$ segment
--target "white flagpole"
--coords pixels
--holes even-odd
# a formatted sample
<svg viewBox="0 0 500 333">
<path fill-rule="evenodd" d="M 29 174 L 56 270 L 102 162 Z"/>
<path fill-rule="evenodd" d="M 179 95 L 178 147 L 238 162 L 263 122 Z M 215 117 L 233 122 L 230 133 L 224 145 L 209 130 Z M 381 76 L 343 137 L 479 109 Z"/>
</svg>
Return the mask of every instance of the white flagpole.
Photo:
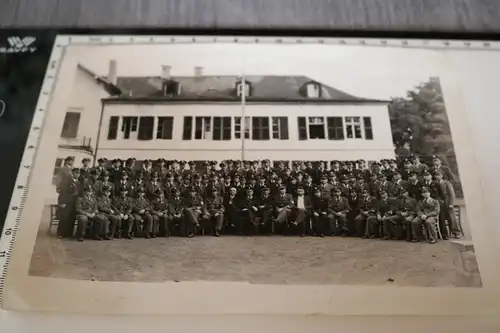
<svg viewBox="0 0 500 333">
<path fill-rule="evenodd" d="M 246 85 L 245 76 L 246 75 L 242 74 L 241 81 L 240 89 L 241 99 L 241 127 L 240 125 L 241 131 L 241 160 L 244 161 L 245 159 L 245 141 L 246 125 L 245 114 L 246 92 Z"/>
</svg>

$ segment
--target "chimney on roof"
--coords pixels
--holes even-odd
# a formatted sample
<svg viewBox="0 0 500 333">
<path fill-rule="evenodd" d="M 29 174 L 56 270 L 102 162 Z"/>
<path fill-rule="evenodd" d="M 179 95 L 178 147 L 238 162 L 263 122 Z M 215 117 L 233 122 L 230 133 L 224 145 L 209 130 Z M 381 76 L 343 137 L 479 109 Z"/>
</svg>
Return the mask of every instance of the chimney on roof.
<svg viewBox="0 0 500 333">
<path fill-rule="evenodd" d="M 108 75 L 107 77 L 108 79 L 111 83 L 116 85 L 117 83 L 117 61 L 113 59 L 109 61 Z"/>
<path fill-rule="evenodd" d="M 194 75 L 195 77 L 199 77 L 203 76 L 203 67 L 199 66 L 195 66 L 194 69 Z"/>
<path fill-rule="evenodd" d="M 172 66 L 168 65 L 162 65 L 161 68 L 161 78 L 165 80 L 169 80 L 171 77 L 171 72 Z"/>
</svg>

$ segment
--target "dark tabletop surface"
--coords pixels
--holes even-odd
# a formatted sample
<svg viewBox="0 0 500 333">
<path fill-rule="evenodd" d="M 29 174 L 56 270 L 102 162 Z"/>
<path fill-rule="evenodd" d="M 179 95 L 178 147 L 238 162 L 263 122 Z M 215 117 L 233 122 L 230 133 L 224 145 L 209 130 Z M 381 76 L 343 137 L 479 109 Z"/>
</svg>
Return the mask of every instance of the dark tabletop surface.
<svg viewBox="0 0 500 333">
<path fill-rule="evenodd" d="M 275 28 L 352 30 L 417 31 L 489 32 L 500 32 L 500 1 L 496 0 L 259 0 L 71 0 L 1 0 L 0 5 L 0 27 L 26 26 L 49 27 L 123 27 L 202 28 Z"/>
</svg>

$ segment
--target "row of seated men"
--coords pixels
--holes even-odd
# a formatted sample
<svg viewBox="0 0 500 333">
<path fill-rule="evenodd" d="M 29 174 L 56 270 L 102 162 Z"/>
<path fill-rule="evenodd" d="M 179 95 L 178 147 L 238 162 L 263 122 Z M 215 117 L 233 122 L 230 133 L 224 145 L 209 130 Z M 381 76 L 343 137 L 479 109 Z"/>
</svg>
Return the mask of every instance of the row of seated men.
<svg viewBox="0 0 500 333">
<path fill-rule="evenodd" d="M 309 175 L 305 183 L 300 183 L 294 178 L 283 184 L 281 178 L 267 184 L 242 186 L 235 174 L 226 187 L 215 177 L 205 184 L 196 176 L 194 183 L 185 181 L 172 183 L 161 180 L 156 172 L 152 172 L 150 180 L 145 180 L 140 173 L 135 181 L 129 181 L 127 172 L 123 171 L 118 182 L 109 181 L 110 173 L 104 170 L 100 179 L 94 180 L 90 177 L 82 177 L 80 169 L 75 168 L 71 170 L 72 177 L 60 190 L 59 202 L 62 211 L 58 234 L 62 237 L 72 236 L 75 217 L 78 222 L 77 239 L 83 240 L 91 222 L 91 235 L 97 239 L 109 239 L 123 236 L 131 239 L 133 234 L 147 237 L 168 236 L 178 228 L 184 236 L 193 237 L 198 229 L 206 230 L 218 237 L 221 233 L 223 225 L 240 233 L 274 233 L 275 226 L 280 233 L 294 232 L 303 236 L 307 234 L 323 235 L 356 235 L 361 237 L 404 238 L 411 241 L 419 241 L 422 224 L 440 223 L 444 238 L 448 237 L 448 225 L 452 235 L 459 238 L 460 232 L 453 210 L 454 192 L 450 182 L 443 179 L 443 171 L 436 171 L 434 181 L 429 171 L 424 171 L 420 180 L 416 172 L 412 172 L 408 181 L 403 181 L 399 172 L 395 173 L 393 182 L 387 181 L 383 172 L 380 179 L 365 183 L 364 177 L 351 178 L 343 176 L 339 184 L 334 177 L 321 176 L 319 184 L 308 184 L 311 180 Z M 429 241 L 436 242 L 435 228 L 429 228 Z"/>
</svg>

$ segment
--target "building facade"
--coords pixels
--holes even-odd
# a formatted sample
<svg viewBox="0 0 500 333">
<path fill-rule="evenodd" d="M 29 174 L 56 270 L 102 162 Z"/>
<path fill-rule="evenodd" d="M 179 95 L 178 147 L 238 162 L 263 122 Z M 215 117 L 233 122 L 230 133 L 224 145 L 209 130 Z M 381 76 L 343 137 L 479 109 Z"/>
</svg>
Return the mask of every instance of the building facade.
<svg viewBox="0 0 500 333">
<path fill-rule="evenodd" d="M 328 160 L 376 160 L 395 157 L 387 105 L 382 103 L 366 103 L 354 105 L 333 103 L 301 103 L 284 101 L 270 102 L 246 102 L 244 108 L 239 102 L 211 101 L 165 101 L 155 102 L 112 100 L 104 101 L 103 116 L 96 145 L 96 157 L 100 157 L 125 159 L 132 156 L 139 160 L 163 158 L 170 160 L 195 160 L 200 161 L 211 160 L 240 159 L 257 160 L 267 159 L 284 161 L 305 160 L 313 161 Z"/>
</svg>

